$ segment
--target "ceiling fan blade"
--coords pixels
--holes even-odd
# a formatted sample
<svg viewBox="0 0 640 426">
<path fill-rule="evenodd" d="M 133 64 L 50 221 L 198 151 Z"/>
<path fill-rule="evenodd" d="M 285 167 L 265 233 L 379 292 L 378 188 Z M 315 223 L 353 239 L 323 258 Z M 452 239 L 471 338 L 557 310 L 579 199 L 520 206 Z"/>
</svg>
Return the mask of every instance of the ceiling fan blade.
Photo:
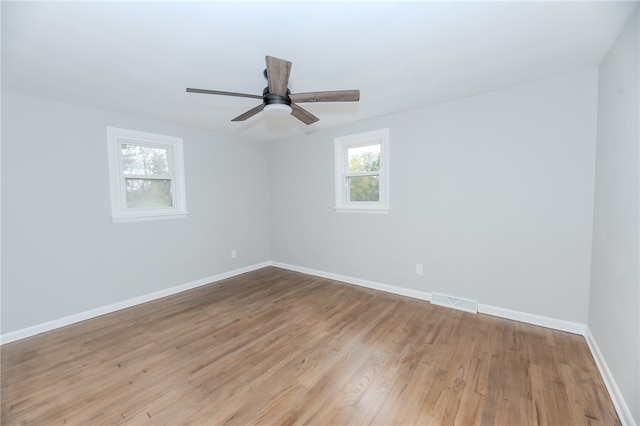
<svg viewBox="0 0 640 426">
<path fill-rule="evenodd" d="M 359 101 L 360 97 L 360 90 L 341 90 L 339 91 L 327 91 L 290 94 L 289 96 L 292 102 L 304 103 L 305 102 L 340 102 Z"/>
<path fill-rule="evenodd" d="M 244 121 L 260 112 L 264 109 L 264 104 L 262 104 L 238 116 L 231 120 L 232 121 Z"/>
<path fill-rule="evenodd" d="M 308 125 L 313 123 L 319 121 L 319 118 L 318 118 L 306 110 L 297 105 L 293 103 L 291 105 L 292 110 L 291 115 L 292 115 L 304 123 Z"/>
<path fill-rule="evenodd" d="M 241 97 L 245 97 L 250 98 L 261 99 L 264 97 L 256 95 L 239 93 L 231 92 L 219 91 L 202 89 L 188 88 L 185 91 L 193 93 L 199 93 L 230 96 Z"/>
<path fill-rule="evenodd" d="M 270 93 L 285 97 L 287 89 L 292 62 L 270 56 L 266 56 L 266 64 L 268 84 Z"/>
</svg>

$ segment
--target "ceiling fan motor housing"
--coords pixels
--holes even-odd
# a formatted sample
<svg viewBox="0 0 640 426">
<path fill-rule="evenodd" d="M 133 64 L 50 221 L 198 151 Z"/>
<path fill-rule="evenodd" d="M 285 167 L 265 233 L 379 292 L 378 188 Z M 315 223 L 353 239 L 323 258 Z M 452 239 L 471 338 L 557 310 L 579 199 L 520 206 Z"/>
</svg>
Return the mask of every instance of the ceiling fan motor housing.
<svg viewBox="0 0 640 426">
<path fill-rule="evenodd" d="M 287 89 L 287 97 L 274 94 L 269 92 L 269 88 L 268 86 L 263 89 L 263 97 L 264 105 L 280 104 L 284 104 L 290 106 L 291 104 L 291 100 L 288 95 L 289 95 L 291 90 Z"/>
</svg>

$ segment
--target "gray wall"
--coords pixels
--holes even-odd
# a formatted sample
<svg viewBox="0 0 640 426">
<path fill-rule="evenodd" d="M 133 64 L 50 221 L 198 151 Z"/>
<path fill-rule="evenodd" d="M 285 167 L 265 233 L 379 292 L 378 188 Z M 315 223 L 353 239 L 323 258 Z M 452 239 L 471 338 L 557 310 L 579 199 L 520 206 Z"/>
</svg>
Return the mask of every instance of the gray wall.
<svg viewBox="0 0 640 426">
<path fill-rule="evenodd" d="M 597 104 L 597 73 L 595 69 L 573 74 L 318 132 L 308 136 L 273 142 L 269 153 L 271 228 L 271 254 L 274 261 L 422 291 L 434 291 L 474 299 L 484 304 L 581 323 L 587 321 L 592 223 Z M 382 128 L 390 128 L 391 178 L 390 214 L 334 213 L 334 137 Z M 415 263 L 424 264 L 424 276 L 415 275 Z"/>
<path fill-rule="evenodd" d="M 3 334 L 229 271 L 269 260 L 269 224 L 266 145 L 203 131 L 6 92 L 2 96 L 2 330 Z M 188 218 L 114 224 L 111 220 L 107 156 L 106 126 L 111 126 L 184 137 Z M 231 259 L 230 249 L 239 250 L 238 259 Z"/>
<path fill-rule="evenodd" d="M 639 13 L 638 9 L 600 67 L 599 84 L 597 150 L 593 238 L 592 268 L 588 325 L 636 422 L 640 424 L 640 255 L 639 249 L 640 221 L 639 197 L 640 191 L 640 117 L 639 83 L 640 73 Z"/>
</svg>

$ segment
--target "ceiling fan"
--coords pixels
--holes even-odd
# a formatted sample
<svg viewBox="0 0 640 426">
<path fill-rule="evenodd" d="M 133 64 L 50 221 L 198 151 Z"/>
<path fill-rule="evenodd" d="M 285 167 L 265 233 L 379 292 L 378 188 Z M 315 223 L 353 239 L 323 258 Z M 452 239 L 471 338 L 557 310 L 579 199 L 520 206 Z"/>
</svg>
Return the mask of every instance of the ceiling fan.
<svg viewBox="0 0 640 426">
<path fill-rule="evenodd" d="M 291 115 L 308 125 L 320 120 L 308 111 L 297 105 L 297 103 L 314 102 L 338 102 L 359 101 L 360 94 L 359 90 L 349 90 L 310 92 L 292 94 L 288 88 L 289 78 L 292 62 L 266 55 L 266 67 L 264 75 L 268 82 L 268 86 L 263 91 L 262 96 L 249 94 L 192 88 L 186 88 L 187 92 L 262 99 L 263 103 L 232 119 L 231 121 L 244 121 L 262 111 L 269 115 Z"/>
</svg>

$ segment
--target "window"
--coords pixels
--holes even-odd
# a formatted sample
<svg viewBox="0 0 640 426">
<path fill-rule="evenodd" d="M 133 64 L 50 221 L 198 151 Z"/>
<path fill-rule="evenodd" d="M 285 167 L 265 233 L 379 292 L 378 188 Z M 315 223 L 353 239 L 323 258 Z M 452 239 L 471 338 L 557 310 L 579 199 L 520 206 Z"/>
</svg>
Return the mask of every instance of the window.
<svg viewBox="0 0 640 426">
<path fill-rule="evenodd" d="M 182 138 L 108 127 L 107 132 L 110 174 L 112 217 L 114 222 L 183 217 L 187 216 L 185 196 Z"/>
<path fill-rule="evenodd" d="M 335 210 L 340 211 L 362 211 L 387 213 L 389 209 L 389 132 L 387 128 L 370 132 L 335 138 L 335 187 L 336 201 Z"/>
</svg>

